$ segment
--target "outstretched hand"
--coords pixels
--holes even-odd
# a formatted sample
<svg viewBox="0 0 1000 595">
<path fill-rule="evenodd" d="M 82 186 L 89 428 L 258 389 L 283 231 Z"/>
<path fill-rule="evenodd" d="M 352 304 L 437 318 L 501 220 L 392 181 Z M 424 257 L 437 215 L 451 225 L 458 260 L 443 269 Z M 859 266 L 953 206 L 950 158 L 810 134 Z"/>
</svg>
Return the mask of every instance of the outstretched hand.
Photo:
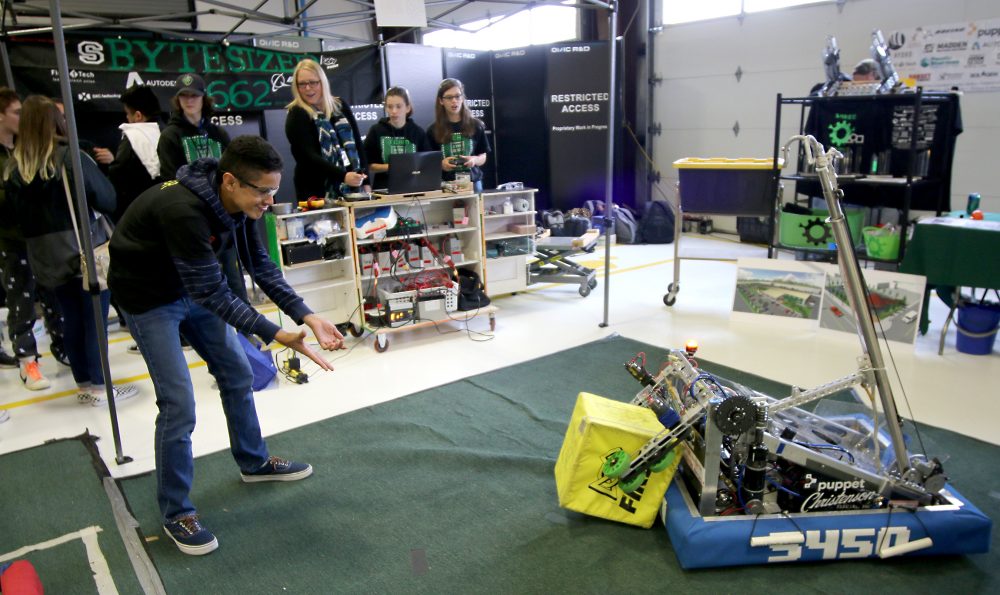
<svg viewBox="0 0 1000 595">
<path fill-rule="evenodd" d="M 318 365 L 324 370 L 333 371 L 332 365 L 313 351 L 305 341 L 306 333 L 303 329 L 296 332 L 287 331 L 282 329 L 278 331 L 274 339 L 281 344 L 307 357 Z"/>
<path fill-rule="evenodd" d="M 342 334 L 333 323 L 315 314 L 310 314 L 304 317 L 303 321 L 312 331 L 322 348 L 326 350 L 331 350 L 346 349 L 345 342 Z"/>
</svg>

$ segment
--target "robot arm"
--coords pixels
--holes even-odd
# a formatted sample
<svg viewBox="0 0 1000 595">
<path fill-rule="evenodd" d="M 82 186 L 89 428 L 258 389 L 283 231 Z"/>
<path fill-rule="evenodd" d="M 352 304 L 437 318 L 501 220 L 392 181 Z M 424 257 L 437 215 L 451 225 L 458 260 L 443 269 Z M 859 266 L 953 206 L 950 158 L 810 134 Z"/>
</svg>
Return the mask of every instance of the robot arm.
<svg viewBox="0 0 1000 595">
<path fill-rule="evenodd" d="M 837 88 L 842 81 L 849 80 L 849 77 L 840 70 L 840 51 L 835 37 L 831 35 L 827 37 L 827 41 L 823 56 L 824 69 L 826 77 L 826 81 L 819 94 L 825 96 L 835 95 Z"/>
<path fill-rule="evenodd" d="M 875 29 L 872 34 L 871 55 L 878 65 L 881 82 L 878 93 L 888 93 L 893 92 L 900 83 L 899 77 L 892 63 L 889 49 L 881 30 Z"/>
</svg>

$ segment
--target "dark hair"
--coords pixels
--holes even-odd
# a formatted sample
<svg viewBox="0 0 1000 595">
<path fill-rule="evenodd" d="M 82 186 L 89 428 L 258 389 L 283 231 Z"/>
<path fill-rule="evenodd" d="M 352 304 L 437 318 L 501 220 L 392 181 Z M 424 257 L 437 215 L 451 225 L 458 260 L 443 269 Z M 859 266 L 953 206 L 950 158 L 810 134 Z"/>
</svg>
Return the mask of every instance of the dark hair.
<svg viewBox="0 0 1000 595">
<path fill-rule="evenodd" d="M 0 113 L 5 112 L 8 107 L 13 103 L 20 100 L 16 92 L 9 88 L 5 87 L 0 87 Z"/>
<path fill-rule="evenodd" d="M 125 90 L 120 97 L 120 101 L 131 110 L 141 112 L 148 119 L 153 119 L 160 114 L 161 110 L 159 102 L 155 94 L 149 86 L 139 85 L 133 85 Z"/>
<path fill-rule="evenodd" d="M 855 67 L 853 74 L 855 76 L 863 76 L 874 75 L 877 80 L 881 79 L 878 63 L 873 59 L 869 58 L 860 61 Z"/>
<path fill-rule="evenodd" d="M 435 121 L 433 127 L 433 136 L 438 143 L 443 144 L 451 140 L 452 130 L 445 109 L 440 101 L 448 90 L 456 87 L 464 97 L 464 87 L 460 80 L 452 78 L 446 78 L 440 84 L 437 92 L 435 106 Z M 467 137 L 471 137 L 475 134 L 477 121 L 472 115 L 464 98 L 460 112 L 460 133 Z"/>
<path fill-rule="evenodd" d="M 413 113 L 413 109 L 412 104 L 408 90 L 404 87 L 400 86 L 393 86 L 386 91 L 385 96 L 385 101 L 387 101 L 389 97 L 398 97 L 402 99 L 407 108 L 407 117 L 411 117 Z"/>
<path fill-rule="evenodd" d="M 215 113 L 214 102 L 211 95 L 207 94 L 202 96 L 203 100 L 202 113 L 202 118 L 207 118 Z M 170 103 L 172 111 L 178 113 L 184 113 L 180 106 L 178 95 L 174 95 L 170 100 Z"/>
<path fill-rule="evenodd" d="M 282 158 L 268 142 L 259 136 L 253 135 L 243 135 L 232 140 L 223 153 L 219 162 L 219 170 L 230 173 L 241 180 L 252 180 L 263 174 L 282 171 L 283 165 Z"/>
</svg>

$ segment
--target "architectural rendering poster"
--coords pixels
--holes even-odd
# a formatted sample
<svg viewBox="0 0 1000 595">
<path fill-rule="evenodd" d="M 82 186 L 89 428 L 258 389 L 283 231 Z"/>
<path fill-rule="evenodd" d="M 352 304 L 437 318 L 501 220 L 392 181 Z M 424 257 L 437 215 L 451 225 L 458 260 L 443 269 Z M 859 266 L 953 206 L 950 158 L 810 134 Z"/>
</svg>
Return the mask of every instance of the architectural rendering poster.
<svg viewBox="0 0 1000 595">
<path fill-rule="evenodd" d="M 863 273 L 868 289 L 870 302 L 877 317 L 876 333 L 886 339 L 910 344 L 914 342 L 919 322 L 925 283 L 925 277 L 891 272 L 865 269 Z M 857 322 L 854 311 L 850 308 L 839 269 L 831 265 L 827 275 L 823 298 L 823 308 L 819 320 L 821 328 L 829 329 L 856 334 Z"/>
<path fill-rule="evenodd" d="M 805 328 L 815 327 L 853 334 L 857 334 L 857 320 L 849 302 L 838 266 L 832 264 L 766 259 L 739 259 L 737 263 L 737 276 L 733 302 L 733 319 L 755 320 Z M 865 269 L 863 273 L 868 289 L 870 301 L 878 318 L 875 331 L 886 339 L 910 344 L 914 342 L 920 317 L 925 284 L 925 277 L 891 272 Z"/>
<path fill-rule="evenodd" d="M 825 280 L 825 271 L 819 264 L 799 261 L 784 261 L 772 259 L 739 259 L 733 305 L 734 318 L 767 316 L 770 322 L 783 321 L 783 324 L 806 327 L 814 326 L 819 317 Z"/>
</svg>

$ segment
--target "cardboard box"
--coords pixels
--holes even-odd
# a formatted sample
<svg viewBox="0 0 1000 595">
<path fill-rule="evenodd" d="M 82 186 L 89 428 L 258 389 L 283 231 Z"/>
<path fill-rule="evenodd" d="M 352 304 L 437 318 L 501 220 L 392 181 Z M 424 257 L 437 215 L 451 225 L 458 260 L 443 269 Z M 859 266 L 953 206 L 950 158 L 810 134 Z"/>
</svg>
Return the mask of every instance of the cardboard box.
<svg viewBox="0 0 1000 595">
<path fill-rule="evenodd" d="M 603 476 L 602 467 L 607 457 L 620 449 L 632 454 L 664 429 L 651 410 L 587 393 L 580 392 L 554 469 L 559 502 L 562 507 L 589 515 L 648 528 L 655 520 L 668 485 L 681 457 L 675 457 L 675 462 L 667 470 L 652 474 L 640 488 L 631 494 L 624 493 L 618 486 L 618 480 Z"/>
<path fill-rule="evenodd" d="M 511 224 L 508 228 L 511 233 L 522 234 L 534 234 L 537 227 L 533 224 Z"/>
</svg>

